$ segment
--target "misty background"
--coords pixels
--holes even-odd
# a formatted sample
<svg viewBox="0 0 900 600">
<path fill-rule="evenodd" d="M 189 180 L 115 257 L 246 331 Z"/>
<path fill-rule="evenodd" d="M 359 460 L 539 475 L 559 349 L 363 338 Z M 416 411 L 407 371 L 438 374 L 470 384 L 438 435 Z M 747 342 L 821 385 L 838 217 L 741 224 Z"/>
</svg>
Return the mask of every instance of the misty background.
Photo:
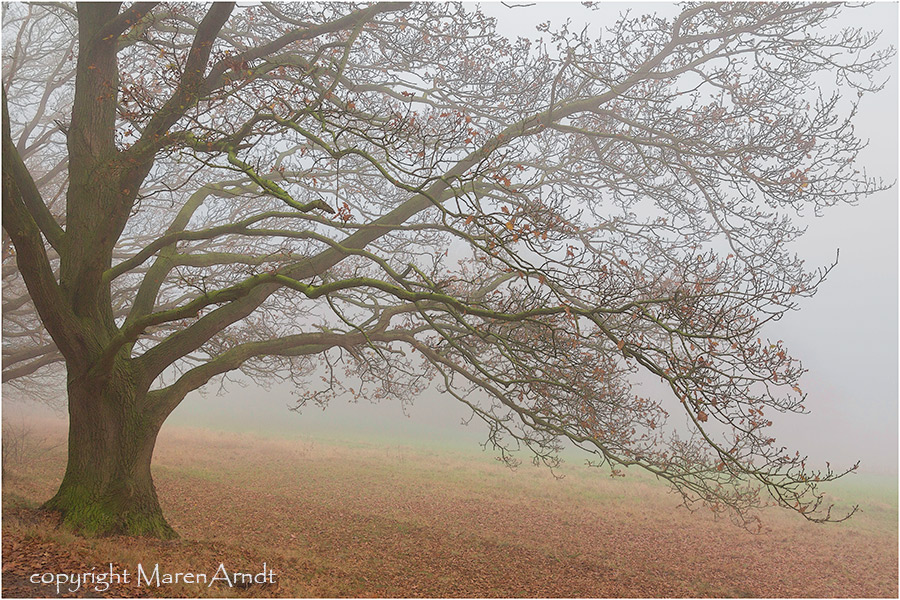
<svg viewBox="0 0 900 600">
<path fill-rule="evenodd" d="M 862 473 L 898 474 L 898 192 L 896 184 L 890 190 L 873 195 L 855 206 L 836 205 L 817 218 L 810 211 L 800 219 L 809 227 L 806 235 L 790 247 L 812 268 L 831 265 L 839 249 L 841 258 L 814 298 L 802 301 L 800 308 L 766 330 L 771 339 L 783 339 L 793 355 L 801 359 L 808 372 L 800 383 L 807 395 L 807 415 L 774 415 L 772 430 L 781 445 L 808 455 L 813 466 L 829 461 L 837 468 L 845 468 L 860 459 Z M 429 390 L 408 407 L 387 401 L 377 404 L 338 397 L 324 410 L 312 405 L 298 413 L 290 410 L 296 400 L 290 385 L 276 385 L 267 391 L 236 375 L 223 391 L 213 383 L 202 393 L 191 393 L 169 418 L 164 427 L 185 426 L 283 436 L 315 435 L 329 438 L 370 437 L 383 441 L 477 447 L 487 436 L 487 428 L 477 419 L 466 427 L 469 411 L 451 397 Z M 871 143 L 860 157 L 870 174 L 889 182 L 898 180 L 898 73 L 896 56 L 883 91 L 862 98 L 856 133 Z M 541 3 L 510 8 L 500 3 L 481 4 L 484 14 L 498 18 L 498 31 L 508 36 L 540 37 L 534 26 L 544 21 L 559 25 L 567 18 L 595 34 L 625 7 L 621 4 L 607 4 L 593 12 L 576 3 Z M 898 4 L 878 3 L 849 11 L 840 24 L 882 31 L 883 44 L 898 46 Z M 36 415 L 66 418 L 63 412 L 6 397 L 3 406 L 4 420 L 14 422 Z M 673 11 L 672 4 L 647 3 L 631 6 L 632 12 Z"/>
</svg>

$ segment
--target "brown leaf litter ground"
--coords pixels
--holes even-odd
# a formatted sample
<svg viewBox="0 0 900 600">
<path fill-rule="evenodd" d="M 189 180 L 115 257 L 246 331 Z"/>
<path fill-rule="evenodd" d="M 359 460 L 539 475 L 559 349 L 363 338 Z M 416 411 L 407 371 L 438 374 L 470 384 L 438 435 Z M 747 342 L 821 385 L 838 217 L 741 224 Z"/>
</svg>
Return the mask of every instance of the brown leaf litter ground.
<svg viewBox="0 0 900 600">
<path fill-rule="evenodd" d="M 689 513 L 665 487 L 639 474 L 613 480 L 596 471 L 568 462 L 559 481 L 546 469 L 522 466 L 514 472 L 482 453 L 443 448 L 412 447 L 382 442 L 305 439 L 269 439 L 248 435 L 167 428 L 158 444 L 153 471 L 161 503 L 180 540 L 160 541 L 122 537 L 86 539 L 60 528 L 56 520 L 35 508 L 52 495 L 65 467 L 64 448 L 56 448 L 18 466 L 10 464 L 3 490 L 3 595 L 7 597 L 56 597 L 56 586 L 30 583 L 35 574 L 109 571 L 134 573 L 139 562 L 146 573 L 158 564 L 160 573 L 206 573 L 210 579 L 220 566 L 253 574 L 265 566 L 275 572 L 275 582 L 229 587 L 223 583 L 176 583 L 138 587 L 133 580 L 98 592 L 89 585 L 61 596 L 280 597 L 898 597 L 898 533 L 896 480 L 858 480 L 837 489 L 840 503 L 861 502 L 864 511 L 846 523 L 815 525 L 785 511 L 769 510 L 762 515 L 768 531 L 755 536 L 704 512 Z"/>
</svg>

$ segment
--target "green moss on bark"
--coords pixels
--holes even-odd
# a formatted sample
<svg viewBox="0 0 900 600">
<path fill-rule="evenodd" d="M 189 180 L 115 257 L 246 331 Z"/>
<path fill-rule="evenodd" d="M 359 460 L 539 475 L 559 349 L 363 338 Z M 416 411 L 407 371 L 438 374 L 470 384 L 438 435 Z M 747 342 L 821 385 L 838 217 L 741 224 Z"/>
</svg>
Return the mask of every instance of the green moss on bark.
<svg viewBox="0 0 900 600">
<path fill-rule="evenodd" d="M 137 493 L 130 495 L 113 490 L 100 494 L 92 493 L 91 486 L 75 483 L 68 484 L 64 481 L 56 495 L 44 505 L 44 509 L 59 512 L 66 527 L 82 535 L 93 537 L 116 535 L 145 536 L 166 539 L 176 538 L 177 534 L 165 520 L 155 494 Z"/>
</svg>

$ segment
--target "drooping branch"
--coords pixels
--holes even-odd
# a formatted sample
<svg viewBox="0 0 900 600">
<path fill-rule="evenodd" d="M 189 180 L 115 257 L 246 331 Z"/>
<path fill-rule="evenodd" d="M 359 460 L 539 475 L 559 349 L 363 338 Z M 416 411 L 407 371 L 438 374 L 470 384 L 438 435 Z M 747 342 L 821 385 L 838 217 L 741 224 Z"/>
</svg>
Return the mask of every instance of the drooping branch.
<svg viewBox="0 0 900 600">
<path fill-rule="evenodd" d="M 44 355 L 26 364 L 7 368 L 5 367 L 2 372 L 2 381 L 3 383 L 31 375 L 43 367 L 52 364 L 62 362 L 65 360 L 63 356 L 57 352 L 53 352 Z"/>
<path fill-rule="evenodd" d="M 317 355 L 335 347 L 341 347 L 349 349 L 376 342 L 389 342 L 405 339 L 414 332 L 407 330 L 389 332 L 388 327 L 394 317 L 410 310 L 412 307 L 396 307 L 383 313 L 376 324 L 364 331 L 357 331 L 349 333 L 325 332 L 298 334 L 270 340 L 240 344 L 181 375 L 172 385 L 150 392 L 149 399 L 163 417 L 175 409 L 188 393 L 202 386 L 215 376 L 237 369 L 244 363 L 253 358 L 263 356 L 294 356 Z"/>
</svg>

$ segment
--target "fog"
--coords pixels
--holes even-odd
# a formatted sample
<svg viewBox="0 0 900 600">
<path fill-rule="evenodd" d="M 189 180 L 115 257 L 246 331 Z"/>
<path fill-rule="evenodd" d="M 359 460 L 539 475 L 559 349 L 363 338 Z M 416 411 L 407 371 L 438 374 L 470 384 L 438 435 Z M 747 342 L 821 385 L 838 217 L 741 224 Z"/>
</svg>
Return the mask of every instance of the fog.
<svg viewBox="0 0 900 600">
<path fill-rule="evenodd" d="M 809 455 L 815 465 L 826 461 L 843 468 L 860 459 L 862 472 L 897 474 L 898 428 L 898 210 L 896 186 L 853 206 L 835 206 L 820 217 L 804 216 L 809 231 L 793 248 L 809 265 L 828 266 L 839 249 L 841 259 L 815 297 L 802 302 L 802 311 L 790 314 L 767 330 L 771 339 L 783 339 L 793 354 L 802 359 L 808 372 L 803 381 L 809 415 L 773 415 L 774 429 L 780 443 Z M 312 405 L 294 413 L 292 388 L 280 384 L 267 391 L 246 380 L 244 386 L 233 384 L 220 394 L 215 386 L 203 394 L 191 393 L 169 418 L 166 427 L 187 426 L 234 431 L 249 431 L 275 435 L 318 435 L 336 438 L 367 436 L 398 443 L 425 443 L 476 446 L 486 438 L 486 428 L 476 420 L 467 426 L 462 423 L 470 413 L 452 398 L 430 390 L 409 407 L 386 401 L 378 404 L 338 397 L 324 411 Z M 897 69 L 896 60 L 884 91 L 863 99 L 857 132 L 872 141 L 862 160 L 871 173 L 891 182 L 897 178 Z M 512 9 L 497 3 L 484 7 L 485 12 L 500 19 L 500 30 L 509 35 L 534 35 L 534 25 L 548 19 L 559 23 L 562 10 L 558 5 L 525 6 Z M 856 25 L 884 29 L 884 39 L 897 46 L 897 3 L 874 5 L 855 12 Z M 17 419 L 27 414 L 46 413 L 48 409 L 18 402 L 4 402 L 4 418 Z M 580 6 L 572 5 L 574 15 L 586 14 Z M 638 10 L 650 9 L 651 5 L 641 5 Z"/>
<path fill-rule="evenodd" d="M 897 187 L 873 195 L 856 206 L 836 205 L 819 217 L 807 215 L 808 232 L 793 246 L 809 266 L 829 266 L 839 250 L 839 262 L 814 298 L 804 301 L 800 311 L 790 314 L 767 330 L 771 339 L 783 339 L 807 370 L 802 387 L 808 394 L 806 415 L 775 415 L 773 430 L 781 444 L 808 454 L 813 463 L 829 462 L 844 467 L 861 460 L 861 473 L 898 473 L 898 208 Z M 285 408 L 292 404 L 291 388 L 279 387 L 266 391 L 252 386 L 242 389 L 232 386 L 224 396 L 191 394 L 169 419 L 174 424 L 295 434 L 322 433 L 329 435 L 376 436 L 402 442 L 433 442 L 475 445 L 486 437 L 486 428 L 478 420 L 463 426 L 470 413 L 452 398 L 429 391 L 407 408 L 388 402 L 377 404 L 336 399 L 324 410 L 309 406 L 297 414 Z M 857 130 L 862 138 L 872 140 L 861 161 L 872 173 L 892 182 L 897 179 L 898 152 L 897 133 L 897 70 L 896 57 L 890 80 L 880 93 L 863 98 Z M 502 4 L 488 4 L 482 10 L 498 19 L 498 28 L 507 35 L 535 36 L 534 25 L 545 20 L 560 22 L 561 6 L 546 4 L 509 9 Z M 883 39 L 897 46 L 897 3 L 882 3 L 855 12 L 846 24 L 884 30 Z M 602 21 L 576 4 L 565 4 L 576 15 L 585 15 L 595 23 Z M 650 9 L 653 5 L 641 4 L 639 10 Z"/>
</svg>

